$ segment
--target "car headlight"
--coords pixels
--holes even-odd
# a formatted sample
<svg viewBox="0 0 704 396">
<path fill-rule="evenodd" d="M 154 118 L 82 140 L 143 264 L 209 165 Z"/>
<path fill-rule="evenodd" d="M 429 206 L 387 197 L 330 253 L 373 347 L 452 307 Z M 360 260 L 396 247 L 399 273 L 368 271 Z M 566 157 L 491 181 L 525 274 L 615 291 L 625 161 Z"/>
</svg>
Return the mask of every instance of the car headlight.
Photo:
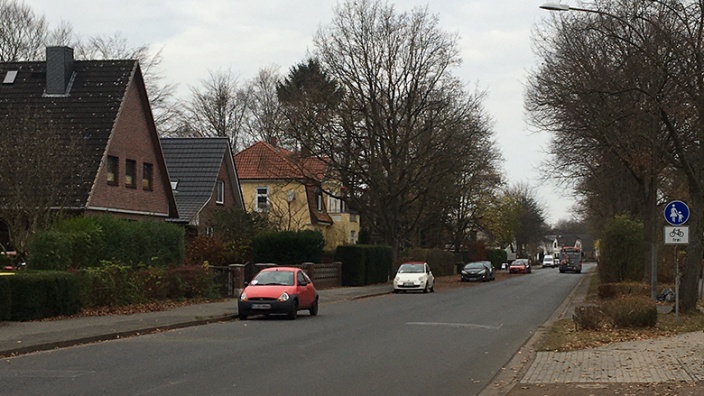
<svg viewBox="0 0 704 396">
<path fill-rule="evenodd" d="M 460 272 L 463 274 L 467 274 L 467 271 L 463 270 Z"/>
<path fill-rule="evenodd" d="M 396 276 L 394 280 L 395 282 L 399 282 L 400 280 L 399 276 Z"/>
<path fill-rule="evenodd" d="M 283 292 L 278 298 L 277 301 L 282 302 L 284 302 L 288 300 L 290 296 L 289 295 L 287 292 Z"/>
<path fill-rule="evenodd" d="M 426 279 L 426 276 L 421 276 L 417 279 L 421 282 L 426 281 L 427 277 Z"/>
<path fill-rule="evenodd" d="M 240 296 L 240 301 L 248 301 L 248 300 L 247 296 L 245 292 L 243 292 Z"/>
</svg>

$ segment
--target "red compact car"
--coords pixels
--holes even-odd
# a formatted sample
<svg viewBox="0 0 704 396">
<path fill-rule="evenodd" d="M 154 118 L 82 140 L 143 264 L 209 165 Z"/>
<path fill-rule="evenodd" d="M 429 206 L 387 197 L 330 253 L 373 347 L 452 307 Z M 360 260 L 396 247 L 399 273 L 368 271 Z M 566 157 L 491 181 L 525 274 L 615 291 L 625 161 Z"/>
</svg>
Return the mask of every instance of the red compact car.
<svg viewBox="0 0 704 396">
<path fill-rule="evenodd" d="M 302 269 L 294 267 L 271 267 L 260 271 L 244 289 L 238 301 L 238 315 L 240 320 L 245 320 L 251 315 L 262 314 L 266 315 L 273 314 L 287 314 L 289 319 L 296 319 L 298 310 L 308 310 L 311 316 L 315 316 L 318 312 L 319 296 L 311 280 Z"/>
<path fill-rule="evenodd" d="M 528 259 L 516 259 L 510 264 L 509 269 L 509 273 L 531 273 L 531 267 L 529 262 Z"/>
</svg>

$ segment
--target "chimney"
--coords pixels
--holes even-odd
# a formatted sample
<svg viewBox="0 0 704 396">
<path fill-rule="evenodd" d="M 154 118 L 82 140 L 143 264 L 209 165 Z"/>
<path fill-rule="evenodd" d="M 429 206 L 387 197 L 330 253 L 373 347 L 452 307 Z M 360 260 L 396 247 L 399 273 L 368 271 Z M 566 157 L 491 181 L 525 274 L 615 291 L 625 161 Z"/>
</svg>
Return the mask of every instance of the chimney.
<svg viewBox="0 0 704 396">
<path fill-rule="evenodd" d="M 73 73 L 73 49 L 69 47 L 47 47 L 46 52 L 46 95 L 67 95 L 70 81 Z"/>
</svg>

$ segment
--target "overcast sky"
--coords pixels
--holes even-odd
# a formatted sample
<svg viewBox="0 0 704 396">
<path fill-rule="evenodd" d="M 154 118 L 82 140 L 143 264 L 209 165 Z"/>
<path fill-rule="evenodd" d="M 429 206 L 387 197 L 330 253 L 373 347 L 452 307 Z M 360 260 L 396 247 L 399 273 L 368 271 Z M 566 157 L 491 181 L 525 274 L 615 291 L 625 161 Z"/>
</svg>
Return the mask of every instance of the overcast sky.
<svg viewBox="0 0 704 396">
<path fill-rule="evenodd" d="M 178 92 L 186 96 L 189 86 L 198 86 L 200 81 L 207 78 L 208 71 L 231 70 L 242 82 L 253 78 L 260 68 L 276 65 L 284 75 L 294 65 L 304 60 L 312 45 L 312 37 L 320 26 L 330 24 L 337 1 L 309 0 L 127 0 L 116 1 L 94 0 L 24 0 L 38 14 L 44 14 L 52 28 L 64 20 L 72 25 L 76 34 L 82 37 L 101 35 L 111 36 L 118 32 L 133 46 L 148 44 L 154 51 L 162 49 L 164 75 L 169 81 L 178 84 Z M 433 0 L 395 0 L 390 2 L 399 11 L 407 11 L 416 6 L 428 6 L 430 13 L 438 15 L 442 30 L 459 35 L 463 64 L 455 73 L 472 91 L 476 85 L 489 93 L 484 106 L 495 122 L 494 128 L 504 161 L 504 170 L 509 183 L 525 182 L 536 188 L 536 196 L 545 205 L 547 221 L 552 224 L 559 220 L 571 218 L 570 209 L 573 199 L 561 195 L 557 186 L 542 183 L 538 168 L 544 158 L 549 136 L 529 129 L 523 109 L 523 97 L 526 77 L 536 64 L 531 48 L 531 28 L 549 14 L 539 9 L 542 0 Z"/>
</svg>

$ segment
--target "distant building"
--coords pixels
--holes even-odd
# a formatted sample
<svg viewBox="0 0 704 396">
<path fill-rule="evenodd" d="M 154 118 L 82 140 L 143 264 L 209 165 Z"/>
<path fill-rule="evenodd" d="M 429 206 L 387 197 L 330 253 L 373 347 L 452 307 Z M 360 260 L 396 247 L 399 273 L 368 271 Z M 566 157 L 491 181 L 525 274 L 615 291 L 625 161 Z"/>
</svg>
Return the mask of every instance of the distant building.
<svg viewBox="0 0 704 396">
<path fill-rule="evenodd" d="M 341 197 L 343 190 L 336 180 L 328 178 L 326 161 L 313 157 L 303 157 L 290 151 L 266 142 L 260 141 L 236 154 L 235 161 L 244 200 L 244 204 L 247 210 L 267 213 L 270 221 L 280 230 L 300 230 L 309 229 L 322 231 L 328 249 L 344 244 L 355 244 L 359 236 L 360 222 L 358 213 L 349 211 Z"/>
</svg>

